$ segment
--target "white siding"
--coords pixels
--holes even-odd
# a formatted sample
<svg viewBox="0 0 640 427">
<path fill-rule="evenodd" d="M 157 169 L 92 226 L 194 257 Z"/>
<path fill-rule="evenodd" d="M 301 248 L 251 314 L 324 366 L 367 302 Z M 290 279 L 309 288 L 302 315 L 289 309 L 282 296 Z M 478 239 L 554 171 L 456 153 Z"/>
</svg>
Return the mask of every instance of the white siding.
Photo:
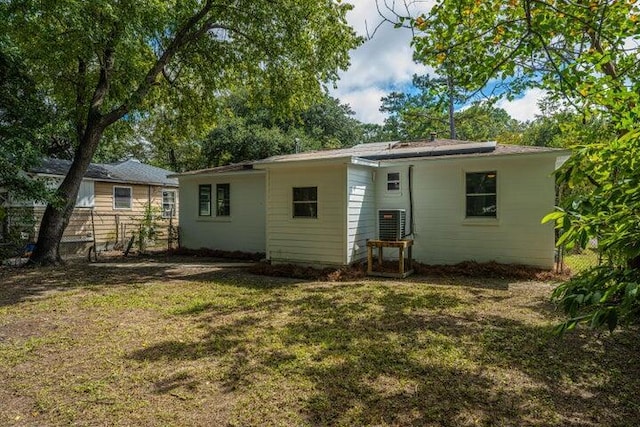
<svg viewBox="0 0 640 427">
<path fill-rule="evenodd" d="M 258 252 L 265 252 L 265 178 L 264 173 L 255 173 L 221 176 L 192 176 L 180 177 L 179 206 L 180 212 L 179 219 L 182 246 L 193 249 L 205 248 L 229 251 Z M 230 217 L 215 217 L 215 210 L 216 183 L 222 184 L 226 183 L 230 184 Z M 212 188 L 212 217 L 199 217 L 199 185 L 210 184 Z"/>
<path fill-rule="evenodd" d="M 517 263 L 552 268 L 554 255 L 554 232 L 551 224 L 540 225 L 541 218 L 553 210 L 555 195 L 553 173 L 556 158 L 550 156 L 490 157 L 415 161 L 414 166 L 414 260 L 428 264 L 451 264 L 469 260 L 481 262 L 495 261 L 505 263 Z M 497 219 L 465 219 L 465 172 L 497 171 Z M 377 179 L 377 194 L 378 208 L 409 208 L 408 191 L 399 196 L 390 196 L 386 191 L 386 169 L 381 169 Z"/>
<path fill-rule="evenodd" d="M 411 233 L 410 214 L 409 172 L 408 164 L 400 166 L 387 167 L 378 169 L 376 173 L 376 210 L 375 217 L 376 223 L 375 234 L 376 238 L 379 238 L 378 230 L 379 226 L 378 221 L 378 210 L 383 209 L 404 209 L 406 212 L 405 233 Z M 387 173 L 400 173 L 400 190 L 387 190 Z M 386 252 L 396 252 L 397 258 L 397 251 L 390 250 Z M 416 190 L 414 187 L 414 196 Z"/>
<path fill-rule="evenodd" d="M 372 177 L 374 173 L 372 169 L 364 167 L 350 166 L 348 169 L 348 187 L 347 201 L 348 205 L 347 214 L 347 263 L 351 263 L 365 258 L 367 254 L 366 240 L 376 238 L 375 190 Z"/>
<path fill-rule="evenodd" d="M 297 168 L 293 167 L 275 167 L 268 170 L 267 199 L 267 257 L 274 262 L 293 262 L 317 265 L 341 265 L 346 263 L 346 215 L 345 210 L 346 202 L 346 165 Z M 317 187 L 318 207 L 318 218 L 293 218 L 293 187 Z"/>
</svg>

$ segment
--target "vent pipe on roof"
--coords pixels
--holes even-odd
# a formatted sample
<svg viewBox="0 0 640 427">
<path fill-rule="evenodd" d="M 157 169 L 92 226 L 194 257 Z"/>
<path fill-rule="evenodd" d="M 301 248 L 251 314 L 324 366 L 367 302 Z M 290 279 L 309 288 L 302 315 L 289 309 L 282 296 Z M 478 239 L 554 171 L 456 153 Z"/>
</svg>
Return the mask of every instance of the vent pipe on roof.
<svg viewBox="0 0 640 427">
<path fill-rule="evenodd" d="M 430 140 L 431 142 L 435 141 L 435 140 L 437 137 L 437 133 L 435 132 L 431 132 L 430 135 Z"/>
</svg>

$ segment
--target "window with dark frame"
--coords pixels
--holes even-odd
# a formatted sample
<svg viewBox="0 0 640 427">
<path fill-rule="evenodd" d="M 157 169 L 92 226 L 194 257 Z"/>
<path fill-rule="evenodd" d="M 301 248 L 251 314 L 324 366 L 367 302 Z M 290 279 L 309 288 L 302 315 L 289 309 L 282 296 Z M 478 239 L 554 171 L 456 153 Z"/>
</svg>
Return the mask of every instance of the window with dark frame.
<svg viewBox="0 0 640 427">
<path fill-rule="evenodd" d="M 497 218 L 497 171 L 488 171 L 486 172 L 480 172 L 466 173 L 466 218 L 482 217 Z"/>
<path fill-rule="evenodd" d="M 216 216 L 230 216 L 230 184 L 227 183 L 223 184 L 216 184 Z"/>
<path fill-rule="evenodd" d="M 293 187 L 293 218 L 318 218 L 317 187 Z"/>
<path fill-rule="evenodd" d="M 398 172 L 389 172 L 391 173 L 387 173 L 387 191 L 399 191 L 400 189 L 400 173 Z"/>
<path fill-rule="evenodd" d="M 113 209 L 126 209 L 128 210 L 132 209 L 132 187 L 113 186 Z"/>
<path fill-rule="evenodd" d="M 176 194 L 175 190 L 162 190 L 162 218 L 170 218 L 175 217 L 176 209 L 175 210 L 176 202 Z"/>
<path fill-rule="evenodd" d="M 211 184 L 205 184 L 203 185 L 199 185 L 199 216 L 211 216 Z"/>
</svg>

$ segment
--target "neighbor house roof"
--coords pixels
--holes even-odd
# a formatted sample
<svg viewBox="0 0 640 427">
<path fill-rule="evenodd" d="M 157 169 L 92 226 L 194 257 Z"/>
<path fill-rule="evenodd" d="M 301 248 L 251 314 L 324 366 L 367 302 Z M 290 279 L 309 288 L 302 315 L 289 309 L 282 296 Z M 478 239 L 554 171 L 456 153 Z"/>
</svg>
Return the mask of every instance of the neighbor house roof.
<svg viewBox="0 0 640 427">
<path fill-rule="evenodd" d="M 141 184 L 149 184 L 167 186 L 178 186 L 178 181 L 174 178 L 167 177 L 174 172 L 168 170 L 142 163 L 136 160 L 128 160 L 120 162 L 107 164 L 101 164 L 91 163 L 83 177 L 100 181 L 108 181 Z M 45 175 L 65 176 L 70 168 L 72 162 L 68 160 L 58 159 L 46 158 L 36 167 L 31 168 L 30 173 Z"/>
</svg>

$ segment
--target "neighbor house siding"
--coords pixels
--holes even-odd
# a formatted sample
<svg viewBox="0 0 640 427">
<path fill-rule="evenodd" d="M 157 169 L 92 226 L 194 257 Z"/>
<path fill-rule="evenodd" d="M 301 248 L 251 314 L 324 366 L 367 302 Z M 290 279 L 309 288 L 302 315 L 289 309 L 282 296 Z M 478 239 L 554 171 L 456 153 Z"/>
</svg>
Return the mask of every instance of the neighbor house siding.
<svg viewBox="0 0 640 427">
<path fill-rule="evenodd" d="M 93 181 L 93 207 L 76 207 L 71 216 L 62 238 L 62 243 L 84 243 L 93 242 L 94 238 L 98 249 L 111 249 L 118 243 L 124 245 L 139 228 L 140 221 L 144 218 L 147 205 L 151 204 L 157 234 L 156 238 L 158 242 L 163 242 L 167 239 L 169 224 L 178 225 L 178 202 L 176 202 L 176 215 L 172 218 L 162 218 L 162 190 L 179 191 L 176 187 Z M 113 186 L 132 188 L 131 209 L 113 209 Z M 31 238 L 35 239 L 38 234 L 40 224 L 46 207 L 42 205 L 36 205 L 33 210 L 35 225 Z M 79 245 L 76 249 L 69 251 L 63 248 L 66 253 L 76 251 L 80 253 L 87 249 Z M 89 195 L 85 195 L 84 200 L 92 199 Z M 90 186 L 85 185 L 85 194 Z"/>
<path fill-rule="evenodd" d="M 206 248 L 227 251 L 238 251 L 256 253 L 265 253 L 265 177 L 263 172 L 256 172 L 248 174 L 226 175 L 180 176 L 180 224 L 181 246 L 194 249 Z M 216 184 L 229 184 L 230 202 L 230 216 L 216 216 Z M 199 185 L 211 185 L 211 216 L 199 216 Z"/>
<path fill-rule="evenodd" d="M 348 188 L 347 199 L 347 263 L 352 263 L 365 258 L 367 254 L 366 245 L 367 239 L 374 239 L 376 235 L 375 192 L 373 178 L 374 173 L 372 168 L 367 167 L 349 166 L 347 172 Z"/>
<path fill-rule="evenodd" d="M 108 242 L 115 243 L 116 239 L 121 242 L 125 241 L 130 238 L 131 234 L 136 231 L 140 220 L 144 217 L 147 206 L 150 203 L 158 230 L 160 239 L 166 239 L 167 231 L 170 222 L 174 225 L 178 225 L 178 201 L 176 208 L 176 214 L 174 218 L 162 218 L 162 191 L 166 189 L 178 192 L 178 188 L 149 185 L 104 182 L 95 182 L 95 199 L 94 218 L 96 242 Z M 113 190 L 116 187 L 130 187 L 132 196 L 131 209 L 114 209 Z"/>
<path fill-rule="evenodd" d="M 346 249 L 346 204 L 347 168 L 345 164 L 328 166 L 292 167 L 276 167 L 268 169 L 267 200 L 267 257 L 274 262 L 292 262 L 321 265 L 342 265 L 347 262 Z M 317 187 L 318 209 L 318 218 L 293 218 L 293 187 Z"/>
<path fill-rule="evenodd" d="M 415 208 L 414 259 L 429 264 L 450 264 L 470 260 L 481 262 L 495 261 L 503 263 L 517 263 L 552 268 L 554 257 L 554 232 L 551 224 L 540 225 L 542 217 L 553 210 L 555 198 L 554 177 L 555 156 L 523 156 L 519 157 L 498 157 L 428 160 L 414 163 L 414 202 Z M 497 171 L 497 218 L 465 218 L 465 172 Z M 378 184 L 378 196 L 381 200 L 381 206 L 390 206 L 391 202 L 383 193 L 384 187 Z"/>
</svg>

